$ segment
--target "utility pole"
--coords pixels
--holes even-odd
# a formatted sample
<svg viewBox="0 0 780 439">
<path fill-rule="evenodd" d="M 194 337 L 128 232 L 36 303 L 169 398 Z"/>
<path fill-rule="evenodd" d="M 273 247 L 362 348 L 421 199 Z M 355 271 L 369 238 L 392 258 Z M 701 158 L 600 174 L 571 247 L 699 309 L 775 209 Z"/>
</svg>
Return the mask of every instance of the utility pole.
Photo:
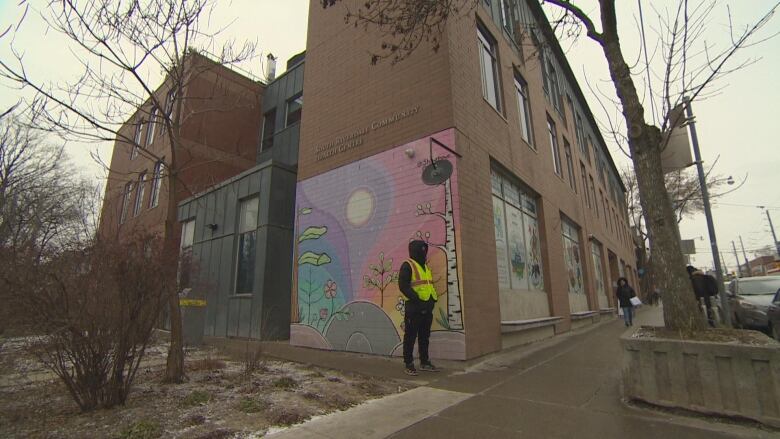
<svg viewBox="0 0 780 439">
<path fill-rule="evenodd" d="M 731 242 L 732 244 L 734 255 L 736 261 L 738 272 L 738 276 L 741 277 L 739 278 L 744 277 L 742 271 L 741 264 L 739 261 L 737 252 L 735 244 L 733 240 Z"/>
<path fill-rule="evenodd" d="M 689 126 L 693 150 L 696 163 L 707 225 L 712 250 L 713 260 L 715 267 L 720 300 L 723 311 L 721 317 L 726 327 L 731 328 L 731 318 L 730 305 L 726 296 L 724 285 L 724 281 L 720 258 L 708 192 L 706 184 L 706 179 L 701 156 L 693 113 L 690 99 L 686 96 L 684 100 L 688 125 Z"/>
<path fill-rule="evenodd" d="M 775 245 L 775 249 L 779 259 L 780 257 L 780 242 L 778 242 L 773 225 L 770 214 L 768 209 L 765 210 L 765 211 L 770 227 L 773 239 Z"/>
<path fill-rule="evenodd" d="M 741 235 L 740 234 L 739 239 L 742 251 L 746 266 L 746 269 L 748 273 L 748 277 L 752 276 L 752 271 L 749 262 L 748 258 L 746 254 L 744 246 Z"/>
</svg>

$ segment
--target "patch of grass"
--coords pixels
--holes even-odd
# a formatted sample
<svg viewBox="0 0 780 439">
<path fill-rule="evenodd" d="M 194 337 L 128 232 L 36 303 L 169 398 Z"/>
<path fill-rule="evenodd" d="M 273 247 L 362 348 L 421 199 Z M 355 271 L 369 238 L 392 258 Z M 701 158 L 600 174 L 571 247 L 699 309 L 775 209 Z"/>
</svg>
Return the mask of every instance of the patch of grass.
<svg viewBox="0 0 780 439">
<path fill-rule="evenodd" d="M 162 427 L 155 421 L 142 420 L 133 424 L 122 431 L 119 437 L 122 439 L 154 439 L 159 438 L 162 434 Z"/>
<path fill-rule="evenodd" d="M 268 408 L 270 404 L 265 400 L 257 398 L 244 398 L 239 402 L 238 406 L 238 410 L 244 413 L 255 413 L 264 411 Z"/>
<path fill-rule="evenodd" d="M 275 410 L 267 416 L 269 421 L 272 425 L 290 426 L 302 422 L 309 416 L 300 412 L 294 407 L 285 407 Z"/>
<path fill-rule="evenodd" d="M 337 410 L 345 410 L 350 408 L 356 404 L 354 400 L 346 398 L 338 394 L 334 394 L 325 399 L 325 401 L 328 406 Z"/>
<path fill-rule="evenodd" d="M 181 405 L 184 407 L 190 407 L 207 404 L 211 399 L 211 394 L 207 392 L 199 390 L 193 391 L 183 399 L 182 398 Z"/>
<path fill-rule="evenodd" d="M 364 381 L 357 384 L 357 387 L 363 391 L 369 396 L 381 396 L 386 393 L 380 384 L 374 381 Z"/>
<path fill-rule="evenodd" d="M 307 391 L 302 394 L 303 398 L 310 400 L 319 401 L 323 400 L 324 396 L 321 394 L 314 392 Z"/>
<path fill-rule="evenodd" d="M 280 389 L 286 390 L 290 390 L 295 389 L 298 385 L 297 381 L 290 377 L 284 376 L 277 379 L 273 382 L 273 386 Z"/>
<path fill-rule="evenodd" d="M 195 414 L 195 415 L 188 416 L 184 421 L 188 426 L 192 426 L 201 425 L 205 423 L 206 419 L 203 415 L 199 415 Z"/>
<path fill-rule="evenodd" d="M 191 370 L 221 370 L 226 367 L 226 363 L 220 359 L 214 358 L 209 355 L 209 356 L 203 359 L 195 361 L 189 366 Z"/>
</svg>

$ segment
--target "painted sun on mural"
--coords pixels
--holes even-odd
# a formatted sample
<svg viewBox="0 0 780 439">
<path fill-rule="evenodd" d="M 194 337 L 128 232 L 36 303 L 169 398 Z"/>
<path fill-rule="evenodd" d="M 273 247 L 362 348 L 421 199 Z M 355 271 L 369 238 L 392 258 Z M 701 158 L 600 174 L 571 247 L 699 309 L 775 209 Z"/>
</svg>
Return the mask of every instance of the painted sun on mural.
<svg viewBox="0 0 780 439">
<path fill-rule="evenodd" d="M 449 180 L 439 186 L 427 186 L 422 182 L 420 157 L 430 157 L 430 137 L 426 137 L 299 182 L 297 190 L 296 223 L 296 251 L 297 269 L 295 275 L 291 335 L 291 344 L 318 348 L 400 356 L 403 328 L 403 300 L 397 285 L 399 267 L 408 257 L 408 241 L 421 238 L 430 244 L 429 262 L 440 299 L 436 306 L 430 351 L 433 358 L 465 359 L 465 337 L 462 311 L 461 276 L 458 260 L 459 216 L 457 169 Z M 431 136 L 444 145 L 454 145 L 454 131 L 448 130 Z M 452 159 L 452 152 L 434 143 L 432 156 Z"/>
</svg>

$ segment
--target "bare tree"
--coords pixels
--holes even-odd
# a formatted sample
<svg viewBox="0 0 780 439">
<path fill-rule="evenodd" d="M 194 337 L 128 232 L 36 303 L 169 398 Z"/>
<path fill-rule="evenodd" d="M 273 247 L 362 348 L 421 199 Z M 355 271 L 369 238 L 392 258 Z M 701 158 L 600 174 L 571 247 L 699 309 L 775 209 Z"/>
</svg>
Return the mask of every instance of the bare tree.
<svg viewBox="0 0 780 439">
<path fill-rule="evenodd" d="M 717 81 L 729 73 L 750 64 L 752 59 L 733 65 L 734 55 L 742 49 L 761 42 L 760 32 L 770 21 L 779 5 L 775 5 L 753 24 L 741 29 L 731 26 L 731 41 L 724 47 L 716 47 L 704 41 L 704 31 L 717 2 L 704 0 L 690 6 L 688 0 L 680 0 L 675 10 L 667 16 L 657 13 L 660 20 L 660 54 L 663 58 L 662 86 L 653 89 L 650 80 L 645 84 L 649 89 L 647 93 L 640 93 L 635 81 L 650 72 L 650 56 L 646 56 L 644 68 L 632 70 L 623 53 L 619 36 L 615 0 L 598 0 L 598 16 L 586 12 L 576 0 L 543 0 L 547 5 L 560 13 L 551 20 L 552 27 L 569 37 L 583 33 L 601 48 L 608 66 L 616 97 L 615 104 L 621 111 L 622 127 L 616 127 L 612 132 L 621 132 L 626 146 L 625 150 L 633 162 L 640 202 L 654 253 L 654 265 L 666 274 L 661 280 L 664 303 L 664 315 L 667 328 L 682 332 L 689 332 L 705 328 L 705 321 L 697 310 L 684 267 L 673 205 L 665 186 L 665 180 L 661 164 L 661 154 L 669 139 L 663 132 L 680 124 L 681 120 L 670 120 L 671 109 L 711 93 Z M 421 40 L 434 41 L 434 36 L 442 33 L 443 24 L 458 10 L 470 11 L 478 1 L 439 0 L 424 2 L 409 0 L 366 0 L 361 10 L 374 12 L 350 13 L 346 18 L 348 23 L 379 28 L 383 35 L 401 42 L 389 49 L 402 52 L 401 59 L 419 47 L 412 42 Z M 644 96 L 651 102 L 661 100 L 661 106 L 650 105 L 656 115 L 649 121 L 645 113 Z M 322 0 L 323 7 L 333 6 L 339 0 Z M 545 38 L 555 42 L 555 35 L 545 30 Z M 411 44 L 398 34 L 409 34 L 413 36 Z"/>
<path fill-rule="evenodd" d="M 52 83 L 37 80 L 25 67 L 23 53 L 14 47 L 15 60 L 0 60 L 0 78 L 20 88 L 34 90 L 36 98 L 24 108 L 37 116 L 28 122 L 37 128 L 58 134 L 67 140 L 99 142 L 115 142 L 134 149 L 141 155 L 162 164 L 169 194 L 164 239 L 172 252 L 179 238 L 174 233 L 177 224 L 176 193 L 182 183 L 180 176 L 186 166 L 182 158 L 190 144 L 181 137 L 180 129 L 188 117 L 200 117 L 194 112 L 183 113 L 188 97 L 183 91 L 201 75 L 207 74 L 213 66 L 207 62 L 195 62 L 193 55 L 199 51 L 212 51 L 223 29 L 208 30 L 208 19 L 215 5 L 214 0 L 151 0 L 144 2 L 129 0 L 114 1 L 108 0 L 50 0 L 42 14 L 51 30 L 59 34 L 70 46 L 73 58 L 84 70 L 76 81 Z M 178 298 L 174 292 L 168 299 L 171 323 L 171 339 L 166 372 L 166 382 L 182 382 L 184 375 L 182 331 Z M 233 64 L 253 57 L 254 44 L 246 43 L 239 47 L 229 42 L 213 56 L 218 64 Z M 167 139 L 168 147 L 164 156 L 141 141 L 138 128 L 146 121 L 154 124 Z M 149 78 L 162 72 L 163 86 L 158 89 Z M 128 122 L 132 115 L 140 116 Z M 218 107 L 210 111 L 224 111 Z"/>
</svg>

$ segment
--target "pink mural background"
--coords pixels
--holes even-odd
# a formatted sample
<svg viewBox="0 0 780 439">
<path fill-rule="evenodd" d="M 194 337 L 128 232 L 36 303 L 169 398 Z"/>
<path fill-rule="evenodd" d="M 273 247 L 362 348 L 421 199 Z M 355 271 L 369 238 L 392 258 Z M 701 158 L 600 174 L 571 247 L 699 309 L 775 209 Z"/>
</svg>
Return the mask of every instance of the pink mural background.
<svg viewBox="0 0 780 439">
<path fill-rule="evenodd" d="M 457 179 L 457 156 L 452 152 L 430 140 L 430 136 L 454 150 L 454 130 L 450 129 L 394 148 L 298 183 L 296 202 L 296 287 L 298 310 L 292 314 L 291 343 L 295 345 L 398 356 L 403 332 L 403 304 L 397 283 L 397 272 L 408 256 L 408 242 L 414 238 L 430 242 L 429 262 L 440 299 L 435 309 L 431 348 L 432 358 L 465 359 L 465 346 L 460 281 L 462 277 L 458 260 L 460 206 Z M 434 160 L 447 159 L 453 164 L 454 174 L 445 184 L 429 187 L 421 179 L 423 169 L 429 162 L 432 150 Z"/>
</svg>

